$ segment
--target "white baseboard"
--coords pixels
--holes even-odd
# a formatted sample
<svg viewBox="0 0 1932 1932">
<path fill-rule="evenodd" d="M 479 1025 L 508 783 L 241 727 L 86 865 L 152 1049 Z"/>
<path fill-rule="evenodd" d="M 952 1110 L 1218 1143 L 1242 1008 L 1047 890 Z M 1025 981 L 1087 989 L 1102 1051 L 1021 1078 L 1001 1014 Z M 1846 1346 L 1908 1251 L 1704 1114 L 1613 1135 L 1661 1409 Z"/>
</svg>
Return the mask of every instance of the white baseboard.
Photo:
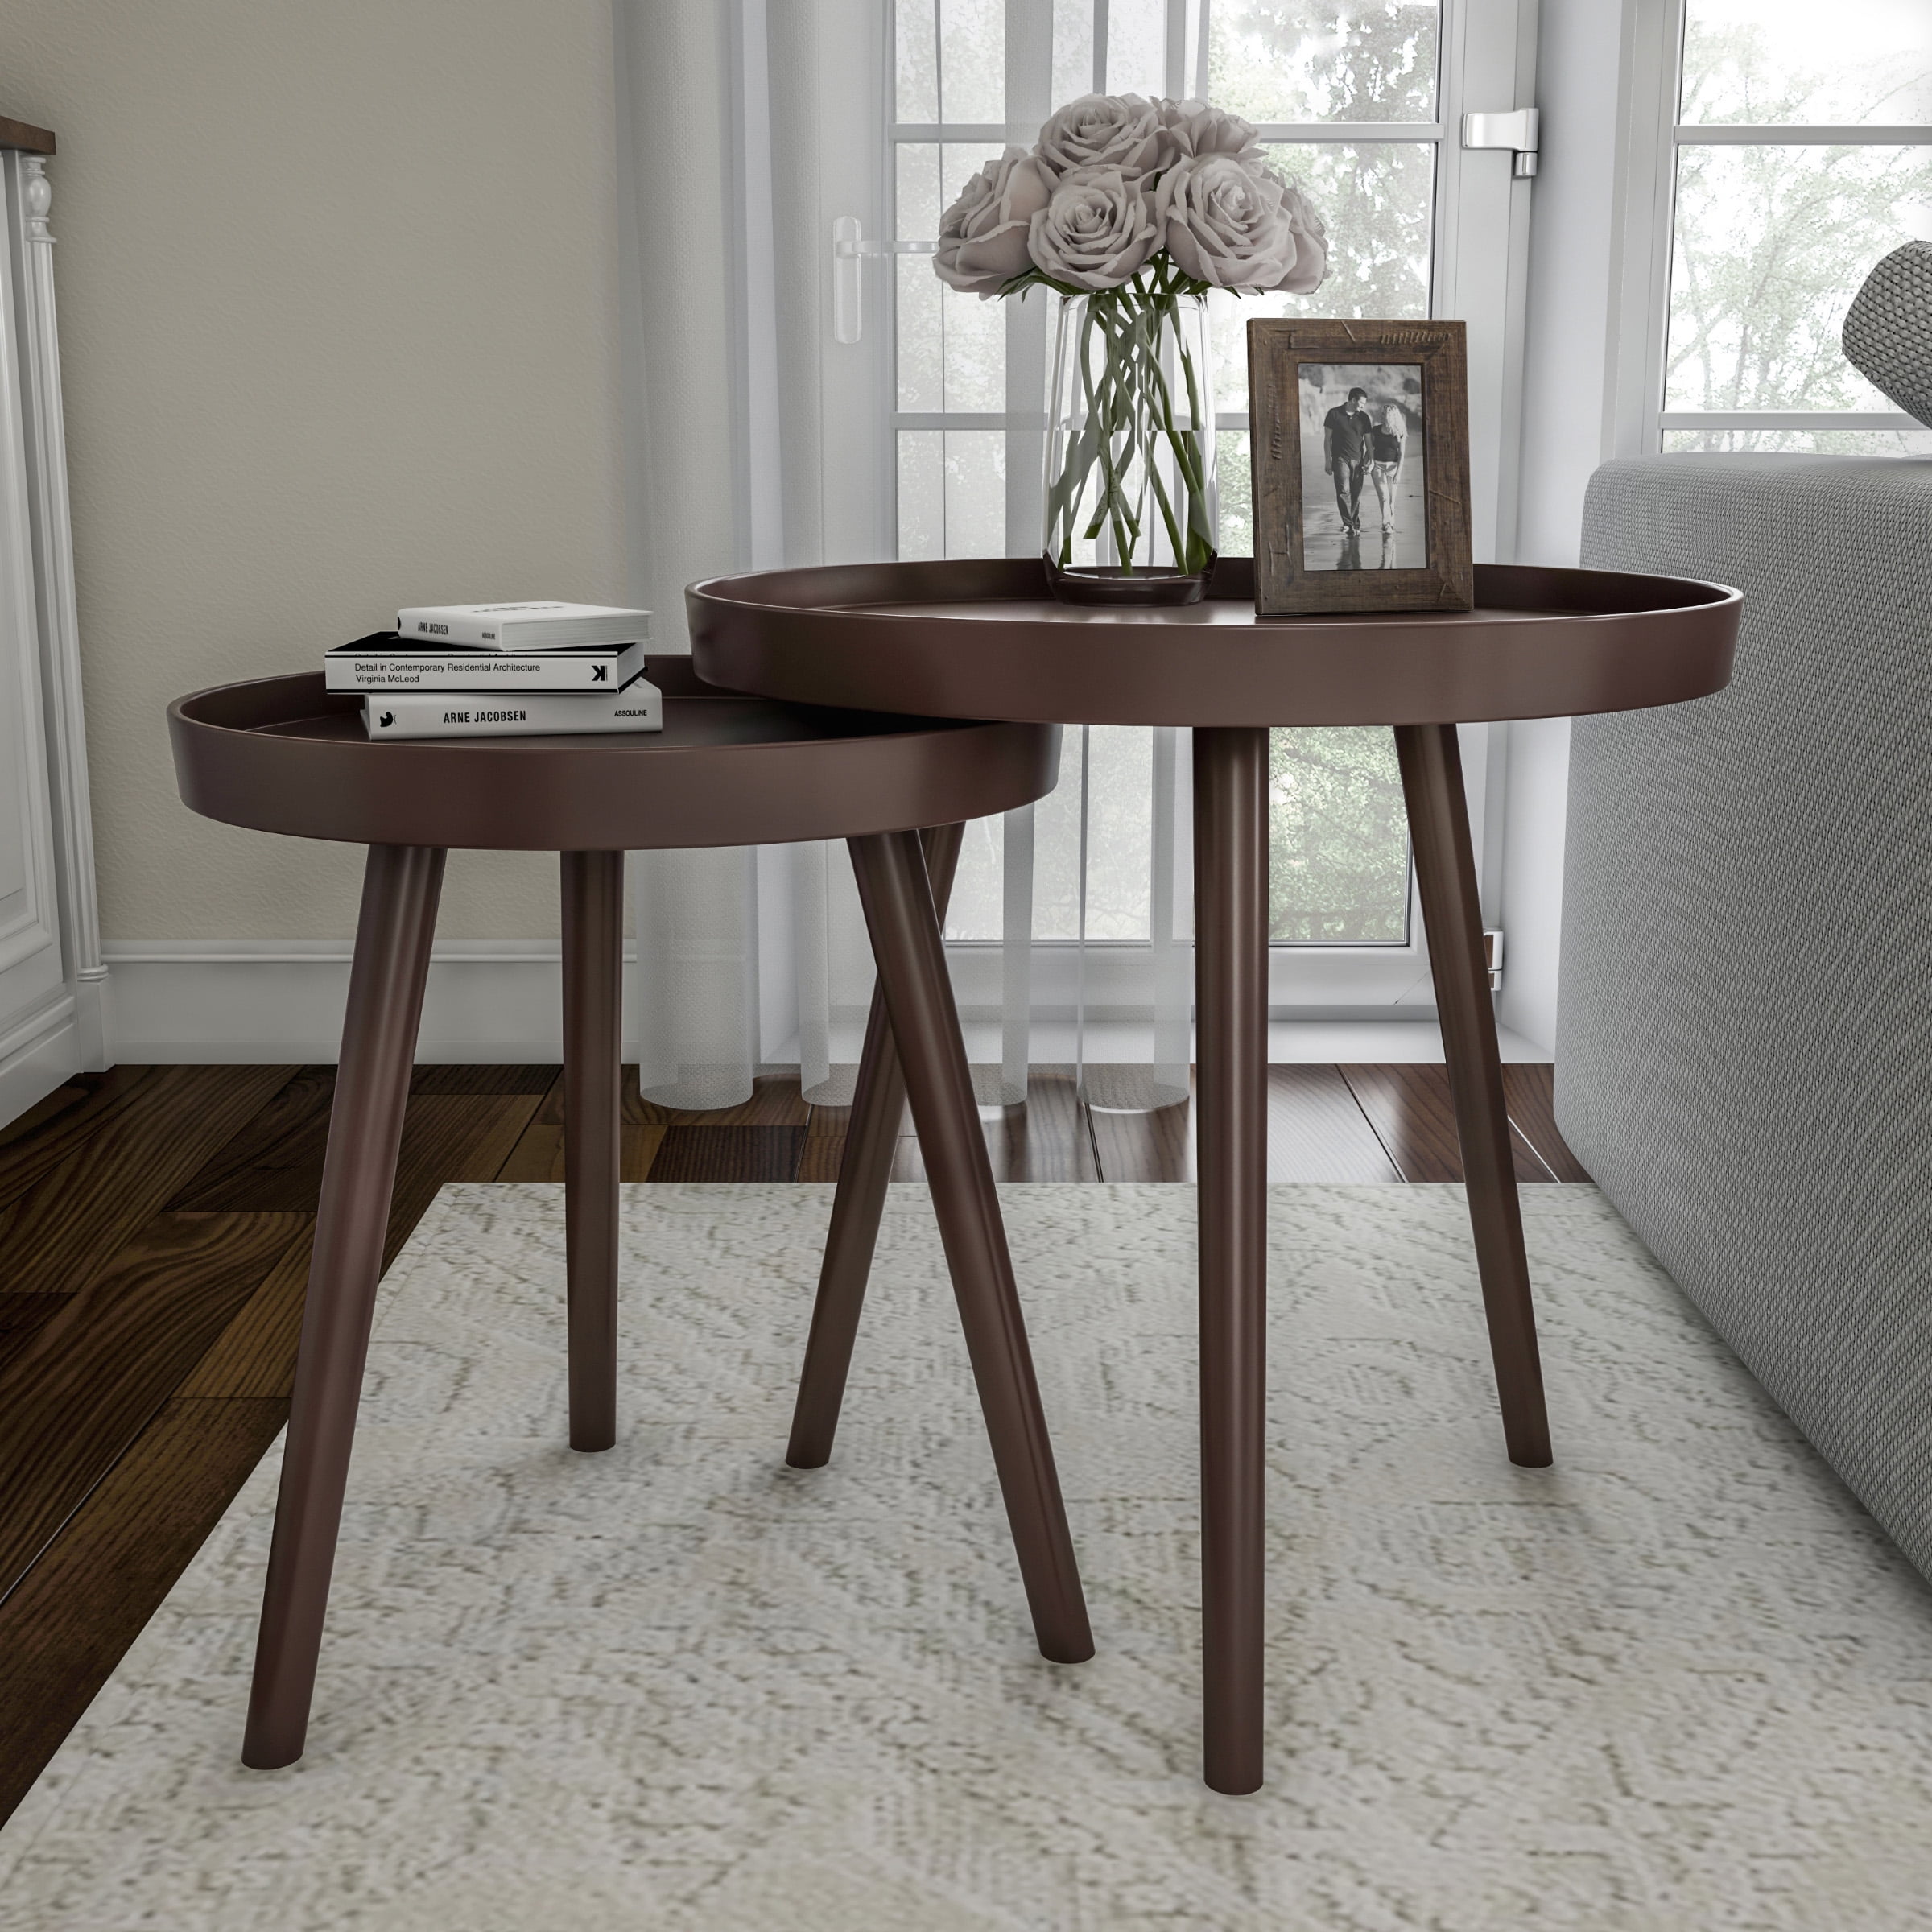
<svg viewBox="0 0 1932 1932">
<path fill-rule="evenodd" d="M 76 1022 L 73 995 L 64 993 L 0 1035 L 0 1125 L 13 1120 L 84 1067 L 83 1043 Z"/>
<path fill-rule="evenodd" d="M 1392 1017 L 1272 1018 L 1268 1026 L 1268 1058 L 1270 1063 L 1368 1064 L 1441 1063 L 1446 1057 L 1439 1026 L 1431 1011 Z M 1033 1065 L 1071 1064 L 1080 1054 L 1089 1065 L 1133 1064 L 1147 1060 L 1152 1044 L 1149 1026 L 1106 1020 L 1089 1023 L 1081 1036 L 1065 1019 L 1037 1019 L 1030 1030 L 1029 1057 Z M 961 1018 L 969 1063 L 997 1067 L 1001 1060 L 1001 1034 L 998 1020 L 967 1011 Z M 1547 1063 L 1552 1056 L 1535 1042 L 1499 1026 L 1499 1056 L 1503 1063 Z M 863 1022 L 833 1022 L 830 1058 L 836 1065 L 856 1063 L 863 1038 Z M 797 1062 L 796 1038 L 766 1057 L 775 1065 Z"/>
<path fill-rule="evenodd" d="M 332 1063 L 338 1055 L 351 957 L 347 943 L 279 941 L 118 943 L 104 948 L 111 974 L 113 1059 L 127 1063 Z M 560 966 L 555 942 L 451 941 L 436 947 L 416 1057 L 419 1063 L 551 1063 L 561 1060 Z M 1270 1027 L 1270 1060 L 1360 1063 L 1442 1059 L 1442 1045 L 1432 1010 L 1409 1009 L 1374 1018 L 1362 1011 L 1274 1020 Z M 1144 1027 L 1103 1019 L 1088 1026 L 1084 1056 L 1091 1062 L 1139 1060 L 1148 1051 Z M 1042 1017 L 1034 1026 L 1031 1058 L 1037 1064 L 1072 1060 L 1074 1031 L 1062 1017 Z M 1001 1057 L 997 1022 L 969 1005 L 965 1014 L 970 1058 L 996 1064 Z M 1501 1043 L 1505 1060 L 1543 1060 L 1548 1055 L 1505 1029 Z M 834 1029 L 834 1060 L 856 1057 L 862 1019 Z M 776 1062 L 796 1059 L 796 1040 L 766 1057 Z M 635 1043 L 625 1042 L 625 1059 L 637 1058 Z"/>
<path fill-rule="evenodd" d="M 112 974 L 114 1057 L 129 1063 L 332 1063 L 338 1055 L 351 956 L 347 943 L 278 940 L 111 943 L 103 948 Z M 416 1057 L 420 1063 L 551 1063 L 561 1059 L 560 965 L 555 942 L 451 941 L 435 947 Z"/>
<path fill-rule="evenodd" d="M 112 984 L 105 966 L 79 976 L 73 985 L 74 1019 L 81 1071 L 103 1071 L 114 1063 Z"/>
</svg>

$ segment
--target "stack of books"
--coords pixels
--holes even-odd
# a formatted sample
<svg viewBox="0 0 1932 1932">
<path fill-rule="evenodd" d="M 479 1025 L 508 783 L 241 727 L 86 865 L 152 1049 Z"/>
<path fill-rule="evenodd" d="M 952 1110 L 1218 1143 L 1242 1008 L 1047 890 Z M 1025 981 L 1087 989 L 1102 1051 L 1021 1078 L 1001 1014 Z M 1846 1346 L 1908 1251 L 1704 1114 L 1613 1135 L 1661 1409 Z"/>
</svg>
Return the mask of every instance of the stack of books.
<svg viewBox="0 0 1932 1932">
<path fill-rule="evenodd" d="M 550 601 L 402 609 L 394 631 L 378 632 L 328 650 L 324 658 L 327 689 L 362 695 L 365 729 L 371 739 L 651 731 L 663 729 L 662 694 L 642 675 L 650 619 L 645 611 Z"/>
</svg>

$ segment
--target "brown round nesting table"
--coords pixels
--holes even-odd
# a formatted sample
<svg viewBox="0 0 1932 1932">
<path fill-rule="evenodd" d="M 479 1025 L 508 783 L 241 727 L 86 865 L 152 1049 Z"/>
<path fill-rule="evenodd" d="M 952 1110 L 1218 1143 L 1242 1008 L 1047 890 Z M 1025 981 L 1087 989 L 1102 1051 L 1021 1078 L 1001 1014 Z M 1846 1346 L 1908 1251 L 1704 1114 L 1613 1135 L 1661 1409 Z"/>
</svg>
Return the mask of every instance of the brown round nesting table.
<svg viewBox="0 0 1932 1932">
<path fill-rule="evenodd" d="M 709 580 L 687 592 L 696 670 L 719 684 L 777 697 L 926 716 L 1193 727 L 1194 766 L 1205 1777 L 1218 1791 L 1249 1793 L 1262 1782 L 1267 979 L 1268 729 L 1278 725 L 1381 724 L 1394 727 L 1459 1133 L 1507 1451 L 1518 1464 L 1546 1466 L 1551 1453 L 1455 730 L 1457 723 L 1604 712 L 1675 703 L 1707 696 L 1728 683 L 1741 599 L 1734 589 L 1690 580 L 1575 569 L 1477 565 L 1475 608 L 1468 613 L 1257 618 L 1249 561 L 1224 559 L 1202 604 L 1153 609 L 1075 608 L 1052 600 L 1037 559 L 820 567 Z M 876 1230 L 875 1187 L 854 1174 L 851 1227 L 832 1228 L 795 1428 L 795 1459 L 824 1459 Z M 891 1129 L 890 1034 L 877 999 L 847 1144 L 851 1163 Z"/>
<path fill-rule="evenodd" d="M 243 1757 L 260 1769 L 293 1762 L 304 1740 L 446 850 L 452 848 L 557 850 L 562 873 L 569 1432 L 572 1448 L 599 1451 L 615 1442 L 623 854 L 626 850 L 846 839 L 879 968 L 881 1028 L 890 1021 L 893 1132 L 909 1098 L 1036 1633 L 1048 1657 L 1075 1662 L 1092 1654 L 1091 1634 L 944 960 L 939 925 L 965 821 L 1030 803 L 1054 786 L 1059 733 L 1048 724 L 943 720 L 821 708 L 721 691 L 695 678 L 686 658 L 654 658 L 649 671 L 666 697 L 662 733 L 370 743 L 356 696 L 327 693 L 320 674 L 279 677 L 202 691 L 170 707 L 169 725 L 181 797 L 204 815 L 262 831 L 367 844 L 368 857 Z M 834 1230 L 854 1220 L 841 1199 Z"/>
</svg>

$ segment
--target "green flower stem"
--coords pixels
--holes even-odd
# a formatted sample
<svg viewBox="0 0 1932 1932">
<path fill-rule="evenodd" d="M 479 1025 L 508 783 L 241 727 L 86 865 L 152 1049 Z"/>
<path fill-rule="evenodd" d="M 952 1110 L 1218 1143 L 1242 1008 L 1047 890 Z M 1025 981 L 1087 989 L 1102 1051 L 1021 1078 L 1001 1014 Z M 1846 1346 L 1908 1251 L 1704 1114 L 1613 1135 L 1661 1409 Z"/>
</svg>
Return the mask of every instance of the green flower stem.
<svg viewBox="0 0 1932 1932">
<path fill-rule="evenodd" d="M 1108 409 L 1104 426 L 1110 460 L 1109 479 L 1119 513 L 1116 536 L 1122 570 L 1130 573 L 1144 519 L 1142 506 L 1129 491 L 1124 481 L 1140 453 L 1140 420 L 1132 387 L 1125 379 L 1131 366 L 1120 352 L 1122 320 L 1116 303 L 1104 303 L 1099 307 L 1100 328 L 1108 345 L 1108 360 L 1103 373 Z M 1126 541 L 1122 541 L 1121 526 L 1124 526 Z"/>
<path fill-rule="evenodd" d="M 1187 549 L 1160 476 L 1153 439 L 1146 438 L 1142 452 L 1145 473 L 1150 485 L 1164 522 L 1176 562 L 1183 568 Z M 1159 317 L 1153 316 L 1152 341 L 1149 341 L 1148 316 L 1145 311 L 1133 331 L 1142 366 L 1158 378 Z M 1162 399 L 1171 436 L 1172 410 L 1166 404 L 1163 385 Z M 1191 497 L 1195 487 L 1194 479 L 1183 476 L 1189 482 Z"/>
<path fill-rule="evenodd" d="M 1110 459 L 1108 473 L 1109 489 L 1134 544 L 1137 543 L 1142 518 L 1121 484 L 1121 471 L 1130 466 L 1139 451 L 1139 420 L 1131 387 L 1125 379 L 1131 367 L 1129 359 L 1121 353 L 1121 319 L 1114 303 L 1106 303 L 1096 306 L 1100 329 L 1108 345 L 1103 378 L 1108 406 L 1104 425 Z M 1121 543 L 1117 526 L 1116 538 L 1124 570 L 1132 572 L 1133 545 Z M 1123 438 L 1118 457 L 1113 455 L 1113 438 Z"/>
<path fill-rule="evenodd" d="M 1088 347 L 1096 324 L 1112 343 L 1112 334 L 1100 304 L 1089 303 L 1080 347 L 1080 369 L 1090 419 L 1099 425 L 1096 448 L 1106 487 L 1092 525 L 1084 534 L 1088 539 L 1097 536 L 1101 522 L 1112 517 L 1116 547 L 1129 570 L 1133 544 L 1138 535 L 1138 519 L 1133 517 L 1115 464 L 1111 439 L 1122 415 L 1116 361 L 1110 347 L 1100 390 L 1096 390 Z"/>
<path fill-rule="evenodd" d="M 1152 340 L 1145 328 L 1138 332 L 1143 387 L 1154 407 L 1158 426 L 1170 444 L 1185 492 L 1187 539 L 1184 542 L 1169 514 L 1169 532 L 1177 563 L 1189 572 L 1205 568 L 1212 555 L 1212 535 L 1208 526 L 1203 463 L 1199 447 L 1201 412 L 1198 379 L 1181 328 L 1178 299 L 1163 290 L 1151 300 Z M 1171 390 L 1158 356 L 1162 321 L 1171 328 L 1187 387 L 1193 430 L 1182 431 L 1174 423 Z M 1149 450 L 1150 470 L 1166 513 L 1167 502 Z"/>
</svg>

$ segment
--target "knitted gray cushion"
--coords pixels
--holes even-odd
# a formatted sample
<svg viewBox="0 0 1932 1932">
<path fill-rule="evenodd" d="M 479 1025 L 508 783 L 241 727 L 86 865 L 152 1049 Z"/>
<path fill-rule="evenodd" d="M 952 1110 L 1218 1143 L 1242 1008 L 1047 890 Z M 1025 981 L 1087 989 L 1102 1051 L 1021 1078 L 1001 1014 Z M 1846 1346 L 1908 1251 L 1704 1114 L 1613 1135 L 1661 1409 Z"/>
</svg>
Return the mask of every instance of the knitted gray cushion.
<svg viewBox="0 0 1932 1932">
<path fill-rule="evenodd" d="M 1892 252 L 1876 264 L 1854 299 L 1843 322 L 1841 340 L 1845 355 L 1855 367 L 1903 411 L 1932 427 L 1932 242 L 1913 240 Z"/>
<path fill-rule="evenodd" d="M 1616 461 L 1599 470 L 1588 489 L 1582 561 L 1598 568 L 1684 574 L 1737 584 L 1746 599 L 1733 684 L 1693 704 L 1577 721 L 1573 733 L 1556 1083 L 1557 1117 L 1567 1141 L 1641 1239 L 1919 1567 L 1932 1575 L 1932 460 L 1689 455 Z"/>
</svg>

